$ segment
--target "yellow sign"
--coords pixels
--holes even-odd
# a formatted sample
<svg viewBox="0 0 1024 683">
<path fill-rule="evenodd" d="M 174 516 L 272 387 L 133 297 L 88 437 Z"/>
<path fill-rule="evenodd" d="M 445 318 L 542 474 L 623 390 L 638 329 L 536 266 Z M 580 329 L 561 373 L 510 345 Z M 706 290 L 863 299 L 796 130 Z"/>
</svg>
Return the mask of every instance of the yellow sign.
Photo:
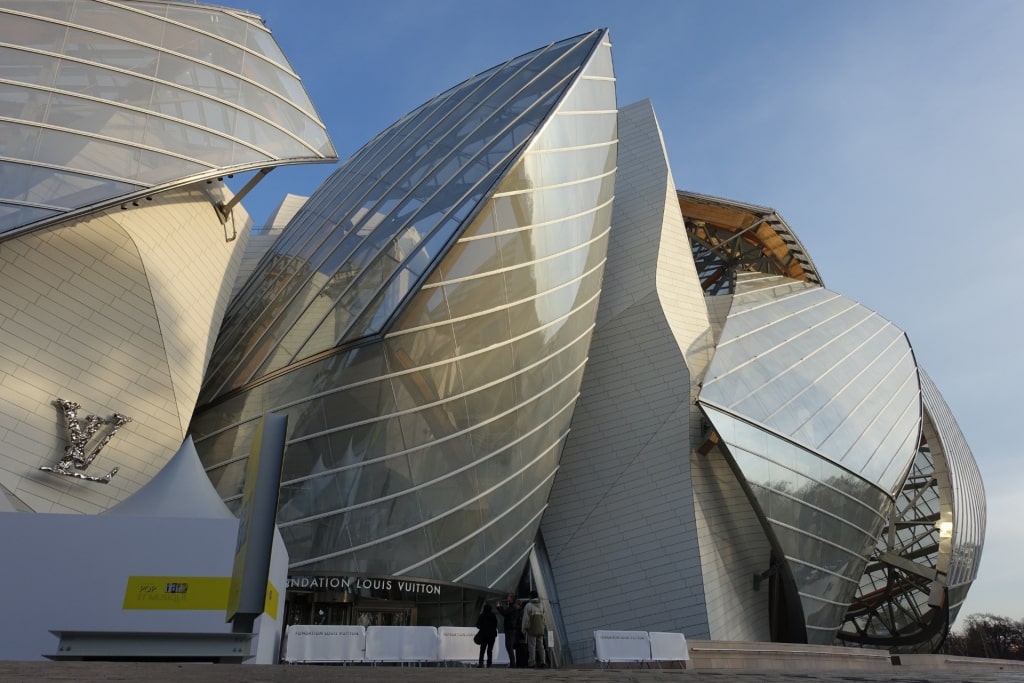
<svg viewBox="0 0 1024 683">
<path fill-rule="evenodd" d="M 124 600 L 123 609 L 172 610 L 214 610 L 226 608 L 230 577 L 138 576 L 130 576 L 127 583 Z"/>
<path fill-rule="evenodd" d="M 279 600 L 279 593 L 273 585 L 268 580 L 266 597 L 264 607 L 264 612 L 268 614 L 276 620 Z"/>
<path fill-rule="evenodd" d="M 231 581 L 231 577 L 159 576 L 130 576 L 127 581 L 123 605 L 124 610 L 225 610 L 228 604 Z M 276 620 L 279 601 L 279 591 L 268 581 L 264 611 Z"/>
</svg>

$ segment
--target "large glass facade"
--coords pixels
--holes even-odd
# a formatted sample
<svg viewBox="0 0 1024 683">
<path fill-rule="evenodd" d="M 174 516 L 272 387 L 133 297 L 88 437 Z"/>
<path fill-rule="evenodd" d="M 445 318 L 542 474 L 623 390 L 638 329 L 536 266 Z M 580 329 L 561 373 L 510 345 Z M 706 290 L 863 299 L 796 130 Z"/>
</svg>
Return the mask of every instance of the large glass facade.
<svg viewBox="0 0 1024 683">
<path fill-rule="evenodd" d="M 779 276 L 748 272 L 735 274 L 736 293 L 698 399 L 725 445 L 730 458 L 749 487 L 799 594 L 808 642 L 831 643 L 848 610 L 878 538 L 916 454 L 921 432 L 921 402 L 916 363 L 904 332 L 865 307 L 817 285 Z"/>
<path fill-rule="evenodd" d="M 288 163 L 336 159 L 332 144 L 298 78 L 259 17 L 243 11 L 174 2 L 142 1 L 123 3 L 88 0 L 11 0 L 0 7 L 0 164 L 0 235 L 60 220 L 63 213 L 117 202 L 122 198 L 222 174 Z"/>
<path fill-rule="evenodd" d="M 831 643 L 853 597 L 892 503 L 886 494 L 872 483 L 769 431 L 712 408 L 705 406 L 705 411 L 727 449 L 728 454 L 750 491 L 777 547 L 787 562 L 784 570 L 789 572 L 800 598 L 808 641 L 823 644 Z"/>
<path fill-rule="evenodd" d="M 289 547 L 293 572 L 411 577 L 496 589 L 516 585 L 534 540 L 578 392 L 596 312 L 610 221 L 616 154 L 616 101 L 607 31 L 596 31 L 518 58 L 470 80 L 402 119 L 352 158 L 306 203 L 242 293 L 227 321 L 205 392 L 208 402 L 191 425 L 204 463 L 222 495 L 230 502 L 240 494 L 246 448 L 256 417 L 271 409 L 290 416 L 278 521 Z"/>
</svg>

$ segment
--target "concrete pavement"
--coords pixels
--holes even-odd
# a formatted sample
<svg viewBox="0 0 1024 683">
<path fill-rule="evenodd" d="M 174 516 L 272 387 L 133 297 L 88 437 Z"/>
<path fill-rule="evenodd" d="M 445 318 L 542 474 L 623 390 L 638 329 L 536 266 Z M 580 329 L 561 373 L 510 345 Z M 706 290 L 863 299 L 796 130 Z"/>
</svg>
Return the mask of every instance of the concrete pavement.
<svg viewBox="0 0 1024 683">
<path fill-rule="evenodd" d="M 797 672 L 732 670 L 700 671 L 694 670 L 623 669 L 605 670 L 589 668 L 526 670 L 424 667 L 308 665 L 246 665 L 174 663 L 51 662 L 20 662 L 0 661 L 0 683 L 100 682 L 109 683 L 302 683 L 326 681 L 345 683 L 455 683 L 478 681 L 493 683 L 517 683 L 521 681 L 543 683 L 775 683 L 1024 683 L 1024 671 L 982 667 L 935 670 L 894 668 L 890 671 Z"/>
</svg>

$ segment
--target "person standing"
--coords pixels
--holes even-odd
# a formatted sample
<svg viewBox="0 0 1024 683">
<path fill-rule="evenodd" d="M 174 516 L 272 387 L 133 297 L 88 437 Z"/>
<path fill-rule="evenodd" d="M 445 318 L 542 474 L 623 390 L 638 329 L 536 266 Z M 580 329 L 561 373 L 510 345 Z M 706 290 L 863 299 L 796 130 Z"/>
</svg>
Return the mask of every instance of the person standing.
<svg viewBox="0 0 1024 683">
<path fill-rule="evenodd" d="M 516 600 L 514 594 L 509 592 L 504 603 L 497 603 L 496 608 L 503 619 L 504 644 L 509 660 L 509 668 L 516 668 L 516 658 L 515 645 L 519 635 L 521 603 Z"/>
<path fill-rule="evenodd" d="M 491 668 L 493 648 L 497 635 L 497 618 L 490 603 L 485 602 L 476 623 L 476 627 L 478 630 L 479 644 L 480 648 L 478 662 L 478 668 L 483 668 L 484 664 L 484 658 L 486 653 L 486 666 Z"/>
<path fill-rule="evenodd" d="M 530 667 L 546 668 L 546 652 L 545 633 L 546 627 L 545 610 L 536 591 L 531 591 L 529 603 L 527 602 L 523 611 L 523 621 L 522 628 L 527 637 L 528 649 L 528 663 Z"/>
</svg>

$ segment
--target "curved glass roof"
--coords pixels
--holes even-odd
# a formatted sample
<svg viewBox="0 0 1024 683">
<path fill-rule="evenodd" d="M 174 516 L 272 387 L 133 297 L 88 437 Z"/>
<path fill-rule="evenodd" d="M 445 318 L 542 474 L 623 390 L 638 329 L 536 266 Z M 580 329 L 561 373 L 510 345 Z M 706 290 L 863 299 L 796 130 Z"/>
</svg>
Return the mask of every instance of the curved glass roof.
<svg viewBox="0 0 1024 683">
<path fill-rule="evenodd" d="M 916 362 L 904 332 L 868 308 L 820 286 L 776 276 L 750 273 L 737 275 L 737 290 L 698 400 L 755 423 L 878 485 L 892 496 L 898 490 L 917 451 L 921 426 L 921 404 Z"/>
<path fill-rule="evenodd" d="M 678 202 L 685 221 L 699 278 L 706 295 L 729 294 L 734 292 L 736 274 L 745 271 L 785 276 L 793 279 L 823 285 L 822 280 L 805 248 L 783 218 L 772 209 L 683 191 L 677 191 Z"/>
<path fill-rule="evenodd" d="M 202 402 L 292 364 L 348 342 L 379 334 L 453 241 L 566 93 L 605 33 L 597 30 L 544 47 L 486 71 L 443 93 L 399 120 L 356 153 L 311 196 L 230 307 L 209 366 Z M 591 127 L 568 127 L 552 131 L 552 145 L 577 146 L 604 144 L 603 138 L 584 139 Z M 555 202 L 557 197 L 540 194 L 537 201 Z"/>
<path fill-rule="evenodd" d="M 69 0 L 7 0 L 0 7 L 0 238 L 68 218 L 68 214 L 112 205 L 132 197 L 226 173 L 310 161 L 333 161 L 337 155 L 300 81 L 265 26 L 256 15 L 230 9 L 174 2 L 88 2 Z"/>
</svg>

